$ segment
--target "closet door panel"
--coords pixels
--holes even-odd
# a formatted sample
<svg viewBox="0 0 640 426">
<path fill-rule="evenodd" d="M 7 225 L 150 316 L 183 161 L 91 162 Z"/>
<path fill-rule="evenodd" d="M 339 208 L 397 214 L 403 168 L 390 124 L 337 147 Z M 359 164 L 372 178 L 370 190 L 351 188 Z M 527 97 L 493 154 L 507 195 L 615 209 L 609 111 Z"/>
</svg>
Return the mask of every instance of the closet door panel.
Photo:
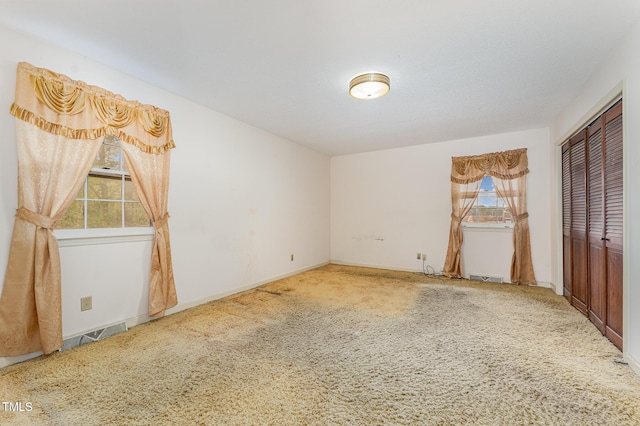
<svg viewBox="0 0 640 426">
<path fill-rule="evenodd" d="M 588 302 L 589 318 L 604 335 L 605 328 L 606 300 L 606 281 L 603 237 L 604 233 L 604 205 L 605 201 L 603 188 L 604 184 L 603 167 L 602 120 L 598 119 L 588 127 L 588 209 L 588 233 L 589 247 Z"/>
<path fill-rule="evenodd" d="M 604 173 L 605 209 L 605 238 L 604 236 L 606 263 L 606 305 L 607 313 L 605 335 L 622 350 L 623 322 L 623 228 L 623 159 L 622 104 L 618 104 L 604 115 L 605 127 L 604 145 L 605 149 Z"/>
<path fill-rule="evenodd" d="M 586 131 L 573 137 L 570 145 L 571 159 L 571 255 L 572 261 L 571 294 L 571 302 L 575 307 L 588 316 L 587 260 L 587 198 L 586 175 Z"/>
<path fill-rule="evenodd" d="M 605 216 L 606 220 L 605 239 L 607 247 L 622 250 L 623 244 L 623 154 L 622 131 L 622 112 L 621 103 L 605 115 L 605 148 L 604 181 L 606 198 L 605 205 Z"/>
<path fill-rule="evenodd" d="M 623 254 L 622 250 L 612 249 L 607 249 L 607 278 L 606 282 L 607 300 L 607 313 L 605 335 L 622 351 L 623 321 L 623 299 L 622 260 Z"/>
</svg>

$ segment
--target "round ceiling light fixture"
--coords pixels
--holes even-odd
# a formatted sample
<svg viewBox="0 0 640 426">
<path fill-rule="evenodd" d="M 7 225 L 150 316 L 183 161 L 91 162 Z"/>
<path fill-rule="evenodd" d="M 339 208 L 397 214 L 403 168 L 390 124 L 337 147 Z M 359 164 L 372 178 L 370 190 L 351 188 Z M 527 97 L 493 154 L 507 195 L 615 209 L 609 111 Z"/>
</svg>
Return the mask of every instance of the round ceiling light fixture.
<svg viewBox="0 0 640 426">
<path fill-rule="evenodd" d="M 356 76 L 349 82 L 349 94 L 356 99 L 366 100 L 379 98 L 387 94 L 390 89 L 390 80 L 388 76 L 381 73 L 371 72 Z"/>
</svg>

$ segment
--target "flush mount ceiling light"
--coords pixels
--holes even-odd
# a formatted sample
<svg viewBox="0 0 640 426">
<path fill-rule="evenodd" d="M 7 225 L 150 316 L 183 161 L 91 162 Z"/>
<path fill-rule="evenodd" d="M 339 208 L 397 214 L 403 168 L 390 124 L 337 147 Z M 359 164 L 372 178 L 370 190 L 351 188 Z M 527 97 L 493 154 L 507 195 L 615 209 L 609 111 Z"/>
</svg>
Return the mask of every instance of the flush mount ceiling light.
<svg viewBox="0 0 640 426">
<path fill-rule="evenodd" d="M 366 100 L 380 98 L 389 92 L 390 88 L 390 79 L 386 74 L 372 72 L 359 75 L 353 78 L 349 84 L 349 93 L 353 98 Z"/>
</svg>

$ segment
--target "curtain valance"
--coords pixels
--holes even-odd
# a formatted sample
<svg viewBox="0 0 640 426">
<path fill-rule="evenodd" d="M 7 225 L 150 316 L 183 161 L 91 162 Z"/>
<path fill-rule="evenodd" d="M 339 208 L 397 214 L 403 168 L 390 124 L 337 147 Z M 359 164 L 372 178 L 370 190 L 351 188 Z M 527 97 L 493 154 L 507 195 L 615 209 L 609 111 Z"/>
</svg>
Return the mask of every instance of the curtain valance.
<svg viewBox="0 0 640 426">
<path fill-rule="evenodd" d="M 504 180 L 509 180 L 521 177 L 529 173 L 527 157 L 527 148 L 519 149 L 472 156 L 452 157 L 452 165 L 451 182 L 459 184 L 467 184 L 479 181 L 483 179 L 486 174 Z"/>
<path fill-rule="evenodd" d="M 108 134 L 116 136 L 119 140 L 134 146 L 144 152 L 154 154 L 161 154 L 174 147 L 169 112 L 153 106 L 127 100 L 121 96 L 96 86 L 92 86 L 80 81 L 75 81 L 66 76 L 23 62 L 18 64 L 15 100 L 11 108 L 11 114 L 21 120 L 36 126 L 48 133 L 63 136 L 70 139 L 98 139 Z"/>
</svg>

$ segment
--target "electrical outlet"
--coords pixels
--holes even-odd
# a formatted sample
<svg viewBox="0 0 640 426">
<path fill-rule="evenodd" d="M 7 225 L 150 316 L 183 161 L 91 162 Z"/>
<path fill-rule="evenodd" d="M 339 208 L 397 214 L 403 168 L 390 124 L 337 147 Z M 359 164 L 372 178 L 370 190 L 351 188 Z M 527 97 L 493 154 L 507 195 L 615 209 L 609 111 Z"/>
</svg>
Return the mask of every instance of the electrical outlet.
<svg viewBox="0 0 640 426">
<path fill-rule="evenodd" d="M 421 258 L 421 253 L 418 252 L 416 257 L 419 261 Z"/>
<path fill-rule="evenodd" d="M 81 311 L 85 311 L 93 309 L 92 308 L 92 297 L 90 296 L 86 297 L 81 298 Z"/>
<path fill-rule="evenodd" d="M 290 260 L 293 261 L 294 261 L 294 254 L 291 254 L 290 256 Z"/>
<path fill-rule="evenodd" d="M 425 261 L 427 257 L 425 253 L 423 253 L 422 256 L 422 260 Z"/>
</svg>

